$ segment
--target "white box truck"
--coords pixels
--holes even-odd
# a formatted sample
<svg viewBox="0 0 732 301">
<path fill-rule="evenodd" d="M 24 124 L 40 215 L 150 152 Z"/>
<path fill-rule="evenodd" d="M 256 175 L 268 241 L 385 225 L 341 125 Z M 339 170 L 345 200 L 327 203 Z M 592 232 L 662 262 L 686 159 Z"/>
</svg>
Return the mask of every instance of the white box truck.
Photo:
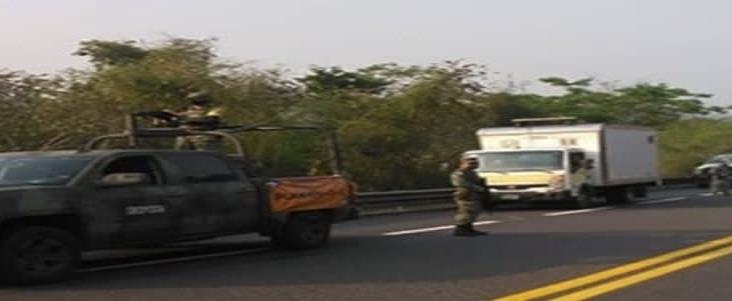
<svg viewBox="0 0 732 301">
<path fill-rule="evenodd" d="M 506 202 L 520 201 L 571 200 L 581 207 L 587 206 L 594 201 L 603 198 L 608 202 L 627 202 L 637 197 L 645 196 L 647 186 L 659 184 L 658 141 L 656 130 L 644 127 L 603 124 L 539 125 L 525 125 L 531 121 L 546 121 L 547 119 L 515 120 L 517 127 L 484 128 L 477 131 L 481 150 L 467 152 L 468 155 L 477 157 L 480 163 L 479 174 L 485 178 L 495 199 Z"/>
</svg>

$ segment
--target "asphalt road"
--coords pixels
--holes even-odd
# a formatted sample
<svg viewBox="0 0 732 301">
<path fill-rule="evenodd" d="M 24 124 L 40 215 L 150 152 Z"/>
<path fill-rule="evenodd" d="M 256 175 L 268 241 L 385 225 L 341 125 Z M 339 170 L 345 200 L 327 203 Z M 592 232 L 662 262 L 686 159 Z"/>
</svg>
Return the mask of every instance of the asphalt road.
<svg viewBox="0 0 732 301">
<path fill-rule="evenodd" d="M 632 205 L 615 207 L 599 207 L 579 211 L 566 208 L 513 208 L 482 216 L 479 228 L 490 232 L 488 236 L 468 238 L 450 236 L 451 212 L 445 211 L 369 217 L 336 226 L 332 243 L 326 248 L 302 252 L 271 250 L 266 240 L 255 236 L 229 238 L 154 250 L 133 250 L 87 254 L 84 269 L 74 280 L 51 285 L 28 287 L 0 287 L 0 301 L 65 300 L 425 300 L 486 300 L 509 296 L 539 288 L 541 294 L 558 290 L 541 298 L 567 297 L 559 300 L 582 300 L 571 296 L 597 292 L 606 286 L 612 289 L 591 297 L 601 300 L 724 300 L 732 298 L 732 287 L 728 284 L 732 271 L 732 255 L 723 252 L 726 245 L 720 244 L 664 262 L 659 255 L 732 235 L 732 198 L 706 196 L 701 190 L 680 189 L 653 192 L 648 199 Z M 603 280 L 576 286 L 586 275 L 609 275 L 607 270 L 616 267 L 627 272 L 612 275 Z M 633 270 L 627 264 L 652 258 L 656 264 Z"/>
</svg>

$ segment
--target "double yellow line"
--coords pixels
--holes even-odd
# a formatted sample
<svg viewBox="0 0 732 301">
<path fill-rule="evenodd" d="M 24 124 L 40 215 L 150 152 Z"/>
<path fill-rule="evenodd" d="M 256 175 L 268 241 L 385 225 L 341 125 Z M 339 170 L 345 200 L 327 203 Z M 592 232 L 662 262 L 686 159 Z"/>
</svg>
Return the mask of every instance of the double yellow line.
<svg viewBox="0 0 732 301">
<path fill-rule="evenodd" d="M 493 300 L 502 301 L 536 300 L 554 296 L 551 300 L 571 301 L 584 300 L 655 278 L 721 257 L 732 254 L 732 235 L 724 238 L 718 239 L 657 256 L 581 277 L 564 281 L 523 292 L 499 298 Z M 601 283 L 604 279 L 609 281 Z"/>
</svg>

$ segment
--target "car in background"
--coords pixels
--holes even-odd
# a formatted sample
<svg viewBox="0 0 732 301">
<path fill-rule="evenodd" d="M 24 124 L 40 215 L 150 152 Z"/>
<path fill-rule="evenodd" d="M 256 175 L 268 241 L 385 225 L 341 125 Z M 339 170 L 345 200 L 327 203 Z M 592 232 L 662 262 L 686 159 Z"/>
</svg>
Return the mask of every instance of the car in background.
<svg viewBox="0 0 732 301">
<path fill-rule="evenodd" d="M 711 170 L 725 163 L 727 166 L 732 168 L 732 153 L 726 153 L 714 156 L 697 166 L 694 170 L 693 177 L 697 187 L 703 188 L 709 186 L 710 180 Z"/>
</svg>

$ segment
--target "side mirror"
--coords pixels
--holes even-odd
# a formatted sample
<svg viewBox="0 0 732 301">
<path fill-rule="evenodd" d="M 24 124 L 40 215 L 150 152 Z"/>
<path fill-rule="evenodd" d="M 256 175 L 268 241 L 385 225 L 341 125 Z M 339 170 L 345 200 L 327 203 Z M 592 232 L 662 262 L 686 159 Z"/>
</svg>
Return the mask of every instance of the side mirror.
<svg viewBox="0 0 732 301">
<path fill-rule="evenodd" d="M 147 184 L 152 182 L 150 176 L 144 173 L 112 173 L 114 174 L 109 174 L 103 177 L 98 183 L 99 186 L 106 187 L 129 186 L 143 184 Z"/>
</svg>

